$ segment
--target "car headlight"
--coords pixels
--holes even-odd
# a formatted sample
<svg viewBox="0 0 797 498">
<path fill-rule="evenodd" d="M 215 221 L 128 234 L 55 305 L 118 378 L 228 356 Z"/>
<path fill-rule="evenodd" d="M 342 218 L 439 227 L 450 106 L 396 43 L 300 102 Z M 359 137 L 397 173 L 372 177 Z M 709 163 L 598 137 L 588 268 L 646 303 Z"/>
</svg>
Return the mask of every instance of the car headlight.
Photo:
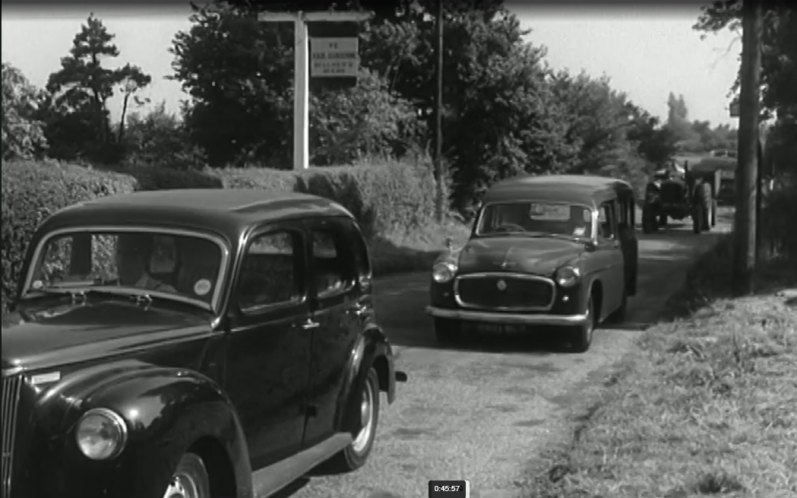
<svg viewBox="0 0 797 498">
<path fill-rule="evenodd" d="M 127 439 L 127 425 L 120 415 L 113 411 L 103 408 L 96 408 L 88 411 L 82 416 L 77 425 L 76 436 L 76 441 L 82 453 L 87 457 L 93 460 L 104 460 L 112 458 L 118 455 L 124 447 Z"/>
<path fill-rule="evenodd" d="M 571 287 L 575 285 L 578 281 L 580 277 L 580 272 L 577 267 L 569 266 L 564 266 L 556 271 L 555 278 L 556 283 L 562 287 Z"/>
<path fill-rule="evenodd" d="M 445 283 L 453 279 L 455 275 L 456 271 L 456 266 L 449 262 L 441 262 L 434 265 L 432 275 L 435 282 L 440 283 Z"/>
</svg>

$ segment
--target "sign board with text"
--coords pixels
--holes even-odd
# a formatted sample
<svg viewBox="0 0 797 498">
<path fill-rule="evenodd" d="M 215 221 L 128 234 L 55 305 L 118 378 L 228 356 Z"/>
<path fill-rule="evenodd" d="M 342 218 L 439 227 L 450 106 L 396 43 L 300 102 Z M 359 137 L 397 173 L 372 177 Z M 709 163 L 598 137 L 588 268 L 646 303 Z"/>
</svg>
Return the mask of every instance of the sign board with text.
<svg viewBox="0 0 797 498">
<path fill-rule="evenodd" d="M 314 78 L 356 78 L 359 69 L 358 37 L 310 37 L 310 75 Z"/>
</svg>

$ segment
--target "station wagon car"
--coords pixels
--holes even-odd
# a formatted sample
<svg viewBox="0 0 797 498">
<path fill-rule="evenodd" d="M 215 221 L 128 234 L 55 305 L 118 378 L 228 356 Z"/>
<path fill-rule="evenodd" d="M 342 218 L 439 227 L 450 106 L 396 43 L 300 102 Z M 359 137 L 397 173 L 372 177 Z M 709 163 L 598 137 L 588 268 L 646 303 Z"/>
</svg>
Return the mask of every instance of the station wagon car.
<svg viewBox="0 0 797 498">
<path fill-rule="evenodd" d="M 396 382 L 407 378 L 395 370 L 390 342 L 374 318 L 369 252 L 353 215 L 332 201 L 309 195 L 245 190 L 208 189 L 142 192 L 88 201 L 59 211 L 46 219 L 33 236 L 22 272 L 10 325 L 2 329 L 2 498 L 69 497 L 132 497 L 238 498 L 269 495 L 321 464 L 346 471 L 364 464 L 374 444 L 382 391 L 393 402 Z"/>
<path fill-rule="evenodd" d="M 463 325 L 476 325 L 477 330 L 523 332 L 538 326 L 560 326 L 567 331 L 567 341 L 576 351 L 583 352 L 589 348 L 595 326 L 607 318 L 623 320 L 628 296 L 636 294 L 638 245 L 634 229 L 635 205 L 633 190 L 627 182 L 611 178 L 575 175 L 549 175 L 515 178 L 498 182 L 486 192 L 468 241 L 462 248 L 451 248 L 439 257 L 433 267 L 428 312 L 434 319 L 436 337 L 443 343 L 455 341 L 463 331 Z"/>
</svg>

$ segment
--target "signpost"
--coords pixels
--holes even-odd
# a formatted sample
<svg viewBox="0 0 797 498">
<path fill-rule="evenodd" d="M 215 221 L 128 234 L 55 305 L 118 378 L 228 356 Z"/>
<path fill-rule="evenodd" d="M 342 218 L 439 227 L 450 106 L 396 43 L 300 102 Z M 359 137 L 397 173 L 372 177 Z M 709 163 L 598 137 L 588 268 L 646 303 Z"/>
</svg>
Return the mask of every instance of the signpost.
<svg viewBox="0 0 797 498">
<path fill-rule="evenodd" d="M 373 14 L 368 12 L 336 11 L 300 12 L 265 12 L 257 14 L 260 22 L 294 22 L 294 133 L 293 146 L 294 170 L 303 170 L 309 167 L 309 123 L 310 59 L 308 23 L 317 23 L 321 25 L 329 23 L 349 23 L 360 22 L 370 19 Z M 321 78 L 352 78 L 352 73 L 356 84 L 356 76 L 359 65 L 359 56 L 357 52 L 357 39 L 355 31 L 353 51 L 356 57 L 352 58 L 352 37 L 343 37 L 336 41 L 326 38 L 314 38 L 315 51 L 319 58 L 313 60 L 313 68 Z"/>
</svg>

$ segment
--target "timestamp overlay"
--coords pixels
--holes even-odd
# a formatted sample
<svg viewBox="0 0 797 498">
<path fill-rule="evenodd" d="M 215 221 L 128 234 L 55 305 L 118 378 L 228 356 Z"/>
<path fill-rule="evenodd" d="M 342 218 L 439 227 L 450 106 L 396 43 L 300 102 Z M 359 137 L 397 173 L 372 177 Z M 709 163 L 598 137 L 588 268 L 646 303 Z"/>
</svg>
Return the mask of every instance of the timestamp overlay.
<svg viewBox="0 0 797 498">
<path fill-rule="evenodd" d="M 470 482 L 467 480 L 434 480 L 429 481 L 428 490 L 428 498 L 470 498 Z"/>
</svg>

